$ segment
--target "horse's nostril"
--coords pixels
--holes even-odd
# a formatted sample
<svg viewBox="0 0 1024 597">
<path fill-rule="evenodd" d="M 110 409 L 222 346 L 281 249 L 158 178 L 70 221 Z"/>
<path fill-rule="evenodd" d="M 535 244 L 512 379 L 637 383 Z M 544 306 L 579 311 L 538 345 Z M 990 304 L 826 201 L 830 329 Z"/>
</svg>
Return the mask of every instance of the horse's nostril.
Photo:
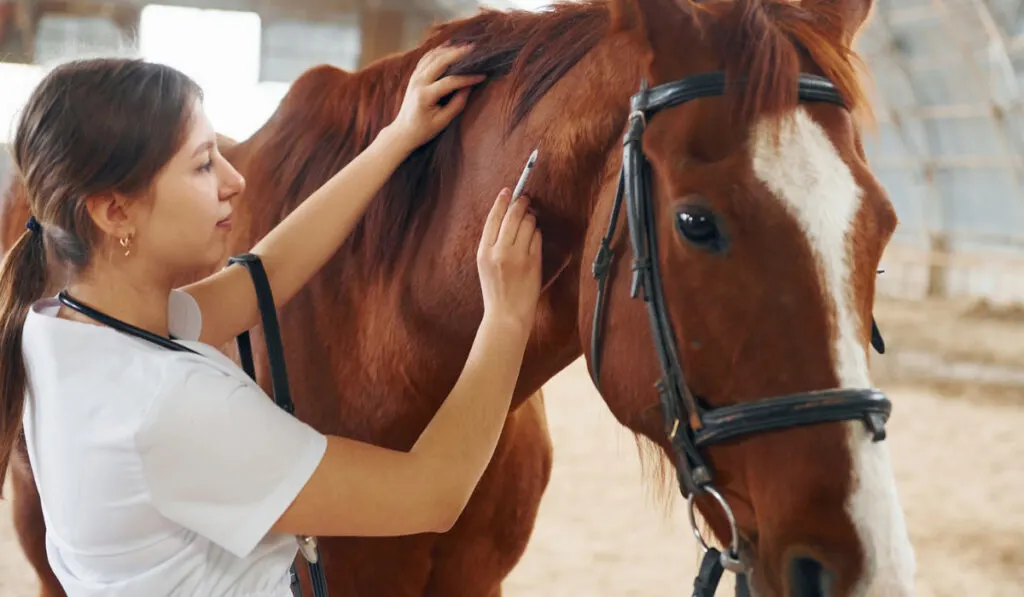
<svg viewBox="0 0 1024 597">
<path fill-rule="evenodd" d="M 812 558 L 802 556 L 793 558 L 790 563 L 790 597 L 833 597 L 833 581 L 832 574 L 818 561 Z"/>
</svg>

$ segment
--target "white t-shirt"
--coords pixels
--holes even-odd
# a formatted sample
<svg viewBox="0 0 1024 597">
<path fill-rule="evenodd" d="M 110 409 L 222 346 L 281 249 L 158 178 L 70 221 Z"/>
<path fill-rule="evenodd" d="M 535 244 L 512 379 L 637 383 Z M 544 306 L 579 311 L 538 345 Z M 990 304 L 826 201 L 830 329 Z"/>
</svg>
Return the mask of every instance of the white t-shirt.
<svg viewBox="0 0 1024 597">
<path fill-rule="evenodd" d="M 290 597 L 288 569 L 298 550 L 294 536 L 267 532 L 308 480 L 326 449 L 326 436 L 280 409 L 239 367 L 213 348 L 198 341 L 202 314 L 193 298 L 182 291 L 171 292 L 169 330 L 181 343 L 205 356 L 166 349 L 107 327 L 56 318 L 60 303 L 53 297 L 35 303 L 24 326 L 23 347 L 29 379 L 23 420 L 30 462 L 41 497 L 49 562 L 69 597 L 154 597 L 173 596 Z"/>
</svg>

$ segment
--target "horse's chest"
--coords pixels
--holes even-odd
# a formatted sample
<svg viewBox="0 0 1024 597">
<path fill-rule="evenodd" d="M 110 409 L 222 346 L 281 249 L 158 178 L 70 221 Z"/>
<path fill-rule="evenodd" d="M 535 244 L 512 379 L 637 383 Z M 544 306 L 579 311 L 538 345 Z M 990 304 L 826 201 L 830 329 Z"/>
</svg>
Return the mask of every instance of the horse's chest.
<svg viewBox="0 0 1024 597">
<path fill-rule="evenodd" d="M 289 357 L 289 374 L 298 415 L 321 430 L 397 449 L 408 449 L 426 426 L 453 387 L 467 356 L 472 336 L 465 339 L 439 329 L 425 329 L 406 314 L 378 307 L 355 314 L 349 313 L 344 319 L 298 322 L 308 332 L 303 342 Z"/>
<path fill-rule="evenodd" d="M 552 446 L 544 422 L 543 404 L 536 398 L 510 417 L 489 466 L 457 523 L 448 533 L 377 539 L 323 538 L 321 542 L 326 560 L 338 562 L 338 566 L 328 570 L 328 578 L 335 574 L 330 592 L 356 595 L 386 595 L 400 597 L 481 597 L 493 594 L 524 553 L 535 523 L 541 498 L 550 478 L 552 459 Z"/>
</svg>

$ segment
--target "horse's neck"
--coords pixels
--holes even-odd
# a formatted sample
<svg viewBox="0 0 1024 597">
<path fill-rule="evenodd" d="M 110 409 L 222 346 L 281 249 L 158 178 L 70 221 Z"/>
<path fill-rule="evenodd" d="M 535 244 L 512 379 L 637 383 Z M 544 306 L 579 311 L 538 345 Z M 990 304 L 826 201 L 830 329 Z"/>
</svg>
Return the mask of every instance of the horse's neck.
<svg viewBox="0 0 1024 597">
<path fill-rule="evenodd" d="M 426 245 L 406 241 L 398 267 L 386 277 L 375 276 L 357 263 L 365 257 L 361 251 L 343 252 L 282 313 L 282 325 L 304 335 L 303 342 L 321 346 L 319 370 L 331 370 L 349 386 L 366 389 L 368 399 L 396 394 L 412 394 L 429 404 L 441 398 L 462 369 L 480 314 L 479 283 L 472 272 L 475 237 L 452 226 L 453 210 L 470 226 L 481 225 L 486 211 L 478 199 L 510 182 L 484 168 L 462 168 L 458 202 L 429 222 Z M 582 354 L 577 322 L 580 275 L 588 275 L 593 256 L 584 255 L 584 245 L 593 205 L 601 188 L 613 177 L 630 97 L 639 78 L 639 65 L 611 41 L 601 43 L 540 101 L 514 135 L 524 147 L 541 147 L 541 158 L 531 184 L 544 231 L 546 288 L 538 309 L 537 326 L 521 372 L 526 392 L 543 383 Z M 245 164 L 247 152 L 232 147 L 231 159 Z M 394 362 L 404 363 L 401 377 L 394 374 Z M 302 371 L 315 379 L 318 369 Z M 502 102 L 495 102 L 486 110 L 498 110 Z"/>
<path fill-rule="evenodd" d="M 614 40 L 608 40 L 597 47 L 579 63 L 570 80 L 561 81 L 536 107 L 523 126 L 524 130 L 542 132 L 526 145 L 541 147 L 536 181 L 528 186 L 535 188 L 539 225 L 544 233 L 544 291 L 539 308 L 535 339 L 527 353 L 523 368 L 524 384 L 543 383 L 582 354 L 578 318 L 581 276 L 589 277 L 594 255 L 586 252 L 586 242 L 592 225 L 604 230 L 606 222 L 591 222 L 595 205 L 602 193 L 614 191 L 621 158 L 622 136 L 629 109 L 629 99 L 636 90 L 641 76 L 641 62 Z"/>
<path fill-rule="evenodd" d="M 542 132 L 537 141 L 549 153 L 543 157 L 546 179 L 539 186 L 543 189 L 545 206 L 572 219 L 576 227 L 587 229 L 599 193 L 609 182 L 613 182 L 621 157 L 622 137 L 629 109 L 629 99 L 636 92 L 642 72 L 639 58 L 632 58 L 633 53 L 613 37 L 602 42 L 578 64 L 572 75 L 572 80 L 561 81 L 535 109 L 535 117 L 546 122 L 525 125 L 530 129 Z"/>
</svg>

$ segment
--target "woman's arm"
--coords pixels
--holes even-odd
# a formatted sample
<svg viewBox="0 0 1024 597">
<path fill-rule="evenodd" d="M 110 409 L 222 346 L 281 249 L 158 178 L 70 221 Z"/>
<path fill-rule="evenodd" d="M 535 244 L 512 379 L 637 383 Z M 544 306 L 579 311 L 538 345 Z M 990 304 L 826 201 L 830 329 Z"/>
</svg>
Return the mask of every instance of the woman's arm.
<svg viewBox="0 0 1024 597">
<path fill-rule="evenodd" d="M 540 288 L 541 238 L 533 216 L 527 213 L 525 197 L 510 207 L 507 188 L 497 199 L 484 230 L 478 261 L 486 312 L 459 380 L 409 453 L 395 451 L 340 437 L 329 436 L 326 452 L 304 487 L 271 528 L 279 532 L 310 535 L 387 536 L 446 531 L 456 522 L 493 455 L 511 402 L 532 327 Z"/>
<path fill-rule="evenodd" d="M 274 531 L 319 536 L 388 536 L 447 531 L 457 520 L 493 455 L 510 403 L 523 357 L 528 331 L 507 321 L 485 320 L 482 324 L 462 375 L 436 415 L 410 452 L 396 451 L 338 436 L 329 436 L 326 451 L 319 465 L 291 505 L 272 527 Z"/>
<path fill-rule="evenodd" d="M 510 206 L 507 188 L 496 200 L 485 225 L 477 257 L 484 308 L 483 317 L 459 380 L 408 453 L 339 437 L 328 437 L 278 408 L 263 392 L 211 367 L 179 367 L 161 384 L 134 438 L 142 478 L 154 507 L 169 519 L 208 538 L 239 557 L 245 557 L 270 530 L 309 535 L 393 536 L 448 530 L 459 517 L 494 453 L 519 375 L 540 292 L 541 264 L 541 237 L 523 199 Z"/>
<path fill-rule="evenodd" d="M 437 80 L 449 65 L 467 52 L 468 46 L 441 48 L 425 55 L 411 77 L 403 105 L 396 119 L 383 130 L 366 149 L 312 194 L 252 248 L 251 252 L 260 256 L 267 274 L 277 308 L 288 302 L 339 248 L 364 213 L 371 200 L 410 152 L 440 132 L 465 106 L 470 86 L 480 82 L 483 77 L 473 76 L 447 77 Z M 184 288 L 198 302 L 203 318 L 203 327 L 200 340 L 214 346 L 225 344 L 243 331 L 258 324 L 259 312 L 249 273 L 242 267 L 227 267 L 219 272 Z M 444 107 L 436 105 L 441 98 L 458 89 L 456 96 Z"/>
</svg>

